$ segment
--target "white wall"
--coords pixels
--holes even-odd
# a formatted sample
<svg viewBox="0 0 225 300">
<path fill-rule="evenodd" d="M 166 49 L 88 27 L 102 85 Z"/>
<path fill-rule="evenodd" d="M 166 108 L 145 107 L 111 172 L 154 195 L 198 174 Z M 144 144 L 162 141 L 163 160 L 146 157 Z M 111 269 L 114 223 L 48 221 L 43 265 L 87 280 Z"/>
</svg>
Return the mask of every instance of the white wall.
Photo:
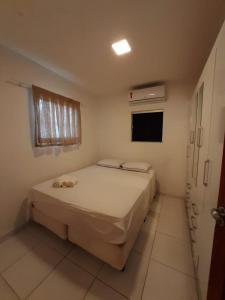
<svg viewBox="0 0 225 300">
<path fill-rule="evenodd" d="M 146 160 L 151 162 L 157 174 L 161 192 L 179 196 L 183 196 L 185 183 L 186 169 L 186 150 L 188 102 L 190 87 L 182 86 L 178 84 L 170 84 L 168 90 L 168 99 L 166 103 L 148 105 L 128 106 L 127 94 L 109 98 L 95 99 L 86 94 L 73 84 L 42 67 L 0 46 L 0 134 L 1 138 L 0 157 L 0 189 L 1 193 L 0 200 L 0 237 L 24 223 L 25 217 L 27 196 L 32 185 L 71 170 L 75 170 L 95 162 L 98 158 L 109 157 L 116 157 L 133 160 Z M 81 102 L 82 124 L 82 144 L 78 149 L 74 147 L 56 147 L 41 149 L 34 148 L 31 131 L 32 120 L 30 110 L 32 106 L 32 100 L 29 89 L 18 87 L 5 82 L 12 79 L 37 85 L 55 92 L 72 98 Z M 165 109 L 164 120 L 163 143 L 130 143 L 131 110 L 148 110 L 150 109 Z"/>
<path fill-rule="evenodd" d="M 99 120 L 98 124 L 99 142 L 99 150 L 100 158 L 111 157 L 121 158 L 127 160 L 149 161 L 156 170 L 161 192 L 177 196 L 184 196 L 185 189 L 186 169 L 186 151 L 188 127 L 188 100 L 190 96 L 192 85 L 184 86 L 172 83 L 168 85 L 168 101 L 164 103 L 150 104 L 143 104 L 136 106 L 128 106 L 128 94 L 106 98 L 99 99 Z M 153 110 L 156 109 L 164 109 L 164 115 L 163 138 L 163 143 L 155 143 L 131 142 L 131 111 Z"/>
<path fill-rule="evenodd" d="M 0 46 L 0 136 L 1 140 L 0 153 L 0 217 L 0 237 L 4 235 L 23 223 L 25 219 L 25 205 L 29 190 L 31 186 L 42 181 L 67 171 L 78 169 L 94 162 L 97 157 L 96 126 L 96 110 L 95 101 L 80 91 L 72 84 L 32 62 L 21 57 Z M 29 90 L 11 85 L 4 81 L 14 79 L 37 85 L 55 92 L 72 98 L 81 102 L 82 130 L 82 144 L 79 149 L 71 147 L 47 148 L 39 150 L 33 148 L 32 144 L 30 122 L 30 107 L 32 103 Z"/>
</svg>

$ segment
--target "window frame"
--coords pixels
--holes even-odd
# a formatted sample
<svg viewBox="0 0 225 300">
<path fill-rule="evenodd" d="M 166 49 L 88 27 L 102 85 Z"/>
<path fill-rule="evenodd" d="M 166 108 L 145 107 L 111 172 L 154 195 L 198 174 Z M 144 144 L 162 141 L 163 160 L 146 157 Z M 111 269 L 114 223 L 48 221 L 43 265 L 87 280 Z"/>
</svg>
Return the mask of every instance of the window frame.
<svg viewBox="0 0 225 300">
<path fill-rule="evenodd" d="M 131 111 L 131 128 L 130 141 L 133 143 L 163 143 L 164 133 L 164 113 L 165 113 L 164 109 L 155 109 L 151 110 L 147 110 L 135 111 Z M 147 114 L 150 113 L 161 113 L 163 114 L 162 119 L 162 136 L 160 141 L 150 140 L 133 140 L 133 115 L 138 114 Z"/>
<path fill-rule="evenodd" d="M 80 102 L 76 101 L 72 99 L 55 93 L 45 89 L 39 87 L 32 84 L 32 90 L 34 107 L 35 123 L 35 146 L 38 147 L 57 146 L 61 146 L 74 145 L 81 144 L 81 119 Z M 71 137 L 69 138 L 65 136 L 56 137 L 52 136 L 45 138 L 41 136 L 41 130 L 40 111 L 39 106 L 40 98 L 47 102 L 51 102 L 56 103 L 62 106 L 68 106 L 67 108 L 71 107 L 75 111 L 77 112 L 77 136 Z M 74 130 L 76 130 L 76 126 L 74 123 Z"/>
</svg>

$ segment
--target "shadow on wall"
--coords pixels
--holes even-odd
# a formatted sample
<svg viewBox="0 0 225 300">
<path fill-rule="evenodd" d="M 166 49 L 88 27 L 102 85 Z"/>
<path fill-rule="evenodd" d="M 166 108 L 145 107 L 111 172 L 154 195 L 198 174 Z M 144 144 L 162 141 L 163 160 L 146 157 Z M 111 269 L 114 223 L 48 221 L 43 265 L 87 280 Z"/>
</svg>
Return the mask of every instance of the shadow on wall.
<svg viewBox="0 0 225 300">
<path fill-rule="evenodd" d="M 156 178 L 156 193 L 159 194 L 160 194 L 160 183 Z"/>
<path fill-rule="evenodd" d="M 30 206 L 29 199 L 27 198 L 25 198 L 22 202 L 20 206 L 20 208 L 17 214 L 17 216 L 14 224 L 14 228 L 18 228 L 18 229 L 22 226 L 29 221 L 30 217 Z"/>
<path fill-rule="evenodd" d="M 59 153 L 66 152 L 71 152 L 79 149 L 79 145 L 59 146 L 38 147 L 35 146 L 35 121 L 34 123 L 35 117 L 33 101 L 32 89 L 30 88 L 27 89 L 28 93 L 28 103 L 29 119 L 30 131 L 30 135 L 31 139 L 30 139 L 33 151 L 35 157 L 38 157 L 44 155 L 53 155 L 57 156 L 61 154 Z"/>
</svg>

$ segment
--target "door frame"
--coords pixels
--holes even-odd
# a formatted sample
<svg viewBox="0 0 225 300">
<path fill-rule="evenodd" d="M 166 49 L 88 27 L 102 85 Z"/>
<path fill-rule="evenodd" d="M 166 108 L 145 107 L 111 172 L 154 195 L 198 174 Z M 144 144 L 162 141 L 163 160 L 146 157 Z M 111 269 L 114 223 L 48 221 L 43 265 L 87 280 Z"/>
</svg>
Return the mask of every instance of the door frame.
<svg viewBox="0 0 225 300">
<path fill-rule="evenodd" d="M 215 228 L 213 244 L 210 272 L 208 290 L 207 300 L 225 300 L 225 226 L 222 227 L 216 224 Z M 217 207 L 221 206 L 225 206 L 225 136 L 224 141 L 223 154 L 221 171 L 220 184 L 219 194 Z"/>
</svg>

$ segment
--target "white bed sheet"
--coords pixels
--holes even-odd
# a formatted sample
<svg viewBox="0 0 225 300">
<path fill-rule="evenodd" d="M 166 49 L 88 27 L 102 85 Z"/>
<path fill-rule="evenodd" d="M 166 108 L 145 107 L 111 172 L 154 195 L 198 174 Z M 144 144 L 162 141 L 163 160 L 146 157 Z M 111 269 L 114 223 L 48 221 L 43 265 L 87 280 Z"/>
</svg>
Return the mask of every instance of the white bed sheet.
<svg viewBox="0 0 225 300">
<path fill-rule="evenodd" d="M 53 188 L 52 185 L 53 180 L 49 180 L 33 187 L 30 194 L 30 199 L 34 207 L 45 214 L 65 224 L 75 227 L 83 228 L 85 235 L 85 231 L 91 231 L 95 237 L 109 243 L 117 244 L 121 244 L 125 243 L 134 218 L 137 218 L 139 213 L 143 215 L 143 210 L 147 213 L 152 199 L 155 194 L 155 173 L 152 169 L 147 173 L 142 173 L 118 169 L 108 168 L 94 165 L 68 174 L 74 176 L 78 179 L 78 183 L 72 188 Z"/>
</svg>

